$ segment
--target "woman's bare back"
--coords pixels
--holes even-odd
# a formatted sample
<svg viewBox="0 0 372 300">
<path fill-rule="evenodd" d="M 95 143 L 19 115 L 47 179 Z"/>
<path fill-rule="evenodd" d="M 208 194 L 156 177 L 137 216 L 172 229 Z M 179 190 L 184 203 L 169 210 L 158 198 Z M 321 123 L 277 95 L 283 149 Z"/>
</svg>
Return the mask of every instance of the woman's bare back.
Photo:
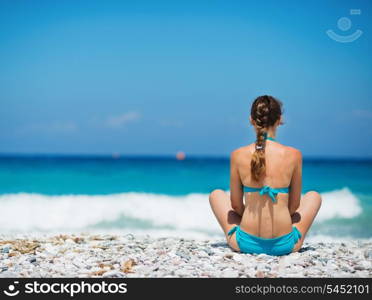
<svg viewBox="0 0 372 300">
<path fill-rule="evenodd" d="M 277 200 L 274 204 L 269 195 L 261 195 L 256 192 L 246 192 L 244 197 L 245 201 L 245 208 L 240 226 L 242 230 L 259 237 L 266 238 L 271 238 L 283 235 L 289 233 L 292 229 L 292 222 L 288 206 L 289 194 L 280 193 L 276 196 Z M 251 174 L 251 158 L 255 150 L 255 144 L 251 144 L 236 150 L 236 163 L 241 181 L 244 186 L 255 187 L 259 188 L 265 185 L 275 188 L 290 187 L 292 176 L 296 166 L 296 156 L 299 151 L 293 148 L 285 146 L 276 142 L 267 140 L 265 148 L 266 174 L 259 182 L 253 180 Z"/>
</svg>

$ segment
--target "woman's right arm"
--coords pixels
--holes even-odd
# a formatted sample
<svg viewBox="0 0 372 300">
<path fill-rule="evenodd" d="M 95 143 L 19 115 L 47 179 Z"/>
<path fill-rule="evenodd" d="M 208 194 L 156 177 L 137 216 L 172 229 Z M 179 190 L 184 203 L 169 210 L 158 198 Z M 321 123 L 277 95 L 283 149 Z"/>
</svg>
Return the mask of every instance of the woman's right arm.
<svg viewBox="0 0 372 300">
<path fill-rule="evenodd" d="M 302 187 L 302 155 L 300 151 L 299 150 L 295 150 L 295 165 L 291 181 L 289 195 L 289 200 L 288 204 L 289 212 L 291 216 L 295 213 L 298 208 L 300 204 L 301 195 Z"/>
</svg>

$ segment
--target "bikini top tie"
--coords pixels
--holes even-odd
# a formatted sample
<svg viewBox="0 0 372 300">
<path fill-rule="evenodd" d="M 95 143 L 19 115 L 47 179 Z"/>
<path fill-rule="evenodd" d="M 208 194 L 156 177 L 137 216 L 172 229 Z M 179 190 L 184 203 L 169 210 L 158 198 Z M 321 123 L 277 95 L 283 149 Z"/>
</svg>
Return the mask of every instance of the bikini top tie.
<svg viewBox="0 0 372 300">
<path fill-rule="evenodd" d="M 253 188 L 248 186 L 244 186 L 244 192 L 259 192 L 260 195 L 264 195 L 266 194 L 271 198 L 272 202 L 276 203 L 276 197 L 278 193 L 287 193 L 289 192 L 289 188 L 288 187 L 282 188 L 273 188 L 269 186 L 264 186 L 261 188 Z"/>
</svg>

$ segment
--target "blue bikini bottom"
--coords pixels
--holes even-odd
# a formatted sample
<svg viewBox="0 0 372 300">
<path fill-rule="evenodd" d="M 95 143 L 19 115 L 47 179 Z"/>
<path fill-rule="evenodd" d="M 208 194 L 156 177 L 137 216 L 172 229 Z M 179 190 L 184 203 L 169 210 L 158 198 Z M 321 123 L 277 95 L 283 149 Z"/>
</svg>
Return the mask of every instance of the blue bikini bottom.
<svg viewBox="0 0 372 300">
<path fill-rule="evenodd" d="M 246 253 L 258 253 L 256 254 L 264 253 L 269 255 L 273 255 L 277 256 L 284 255 L 291 253 L 294 247 L 297 242 L 302 236 L 299 230 L 294 226 L 291 232 L 287 234 L 278 237 L 272 238 L 264 238 L 258 237 L 241 230 L 239 226 L 234 226 L 228 233 L 229 236 L 236 232 L 236 237 L 237 243 L 241 252 Z"/>
</svg>

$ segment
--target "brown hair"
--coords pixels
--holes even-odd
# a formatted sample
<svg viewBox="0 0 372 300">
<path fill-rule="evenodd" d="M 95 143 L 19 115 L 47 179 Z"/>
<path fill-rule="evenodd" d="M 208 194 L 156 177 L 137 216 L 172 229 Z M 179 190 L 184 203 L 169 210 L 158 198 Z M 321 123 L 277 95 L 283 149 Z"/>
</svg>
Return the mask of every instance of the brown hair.
<svg viewBox="0 0 372 300">
<path fill-rule="evenodd" d="M 282 103 L 274 97 L 266 95 L 264 95 L 256 98 L 253 103 L 251 109 L 251 117 L 254 123 L 256 130 L 257 134 L 256 145 L 256 149 L 252 157 L 251 162 L 251 175 L 254 181 L 259 181 L 262 175 L 264 175 L 266 170 L 265 153 L 266 137 L 268 128 L 274 125 L 278 121 L 281 116 L 282 112 Z"/>
</svg>

